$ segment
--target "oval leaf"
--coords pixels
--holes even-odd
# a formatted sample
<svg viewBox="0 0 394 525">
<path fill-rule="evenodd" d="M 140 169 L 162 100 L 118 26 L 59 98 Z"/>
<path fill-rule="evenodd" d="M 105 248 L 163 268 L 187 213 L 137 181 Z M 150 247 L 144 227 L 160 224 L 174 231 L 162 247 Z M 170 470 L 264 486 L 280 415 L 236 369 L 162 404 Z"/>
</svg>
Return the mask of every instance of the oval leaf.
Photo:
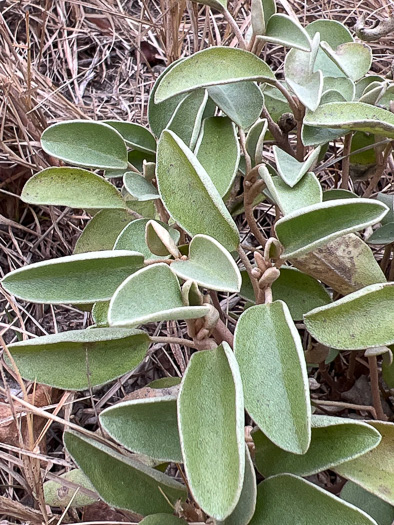
<svg viewBox="0 0 394 525">
<path fill-rule="evenodd" d="M 178 416 L 181 444 L 185 467 L 190 489 L 196 501 L 205 512 L 216 519 L 223 520 L 230 515 L 237 505 L 242 489 L 245 469 L 244 414 L 242 387 L 237 364 L 233 352 L 226 342 L 213 350 L 196 352 L 192 357 L 182 381 L 178 401 Z"/>
<path fill-rule="evenodd" d="M 104 123 L 112 127 L 119 132 L 119 133 L 123 138 L 126 144 L 134 150 L 137 150 L 146 153 L 155 153 L 156 149 L 156 140 L 149 130 L 142 126 L 134 123 L 114 120 L 105 120 Z"/>
<path fill-rule="evenodd" d="M 72 508 L 77 507 L 81 507 L 92 504 L 99 500 L 98 496 L 89 480 L 80 469 L 75 469 L 59 476 L 58 481 L 51 480 L 43 484 L 45 504 L 58 507 L 67 507 L 69 504 Z M 67 485 L 62 483 L 62 480 L 68 482 Z"/>
<path fill-rule="evenodd" d="M 155 104 L 174 96 L 199 88 L 245 81 L 275 81 L 275 76 L 266 63 L 251 53 L 240 49 L 219 46 L 209 48 L 196 53 L 175 65 L 162 79 L 155 93 Z"/>
<path fill-rule="evenodd" d="M 127 168 L 127 150 L 126 145 L 121 135 L 114 129 L 106 124 L 92 121 L 75 120 L 75 121 L 60 122 L 51 126 L 44 131 L 41 138 L 41 143 L 45 152 L 68 163 L 80 166 L 103 169 L 113 169 L 117 170 Z"/>
<path fill-rule="evenodd" d="M 380 525 L 392 525 L 394 521 L 394 507 L 376 496 L 367 491 L 358 485 L 350 481 L 348 481 L 343 488 L 340 494 L 341 499 L 342 499 L 367 513 Z"/>
<path fill-rule="evenodd" d="M 5 289 L 11 294 L 30 302 L 60 304 L 64 303 L 83 304 L 110 299 L 117 288 L 128 276 L 143 266 L 143 255 L 136 252 L 124 250 L 120 251 L 104 251 L 68 256 L 48 261 L 44 261 L 20 268 L 6 275 L 2 282 Z"/>
<path fill-rule="evenodd" d="M 86 226 L 75 244 L 74 253 L 75 254 L 97 251 L 110 250 L 112 249 L 118 236 L 127 225 L 133 221 L 133 217 L 125 210 L 101 210 L 92 218 Z"/>
<path fill-rule="evenodd" d="M 297 455 L 286 452 L 277 447 L 259 430 L 253 433 L 253 438 L 256 448 L 256 454 L 255 459 L 258 470 L 265 478 L 280 473 L 289 473 L 301 476 L 309 476 L 327 469 L 339 464 L 362 455 L 377 446 L 381 439 L 380 434 L 370 426 L 360 421 L 326 416 L 312 416 L 312 430 L 310 447 L 304 455 Z"/>
<path fill-rule="evenodd" d="M 305 116 L 304 121 L 304 125 L 316 127 L 349 130 L 357 130 L 380 135 L 390 138 L 394 138 L 394 116 L 390 111 L 359 102 L 334 102 L 320 106 L 314 113 L 308 112 Z"/>
<path fill-rule="evenodd" d="M 205 119 L 203 125 L 199 139 L 196 145 L 195 155 L 213 182 L 221 197 L 224 197 L 231 187 L 237 173 L 240 157 L 240 151 L 236 129 L 234 125 L 228 117 L 212 117 Z"/>
<path fill-rule="evenodd" d="M 187 260 L 178 260 L 171 264 L 171 268 L 178 276 L 185 280 L 191 279 L 201 286 L 214 290 L 233 292 L 239 292 L 241 285 L 241 277 L 240 272 L 232 256 L 215 240 L 205 235 L 196 235 L 191 241 L 189 249 L 189 255 Z"/>
<path fill-rule="evenodd" d="M 385 245 L 390 244 L 394 242 L 394 222 L 386 224 L 374 231 L 374 232 L 367 240 L 368 244 L 377 245 Z"/>
<path fill-rule="evenodd" d="M 239 234 L 236 226 L 213 183 L 195 156 L 176 135 L 169 131 L 163 131 L 158 147 L 157 177 L 159 193 L 166 207 L 173 218 L 192 236 L 199 233 L 208 235 L 214 238 L 230 251 L 236 250 L 239 243 Z"/>
<path fill-rule="evenodd" d="M 229 84 L 209 87 L 208 92 L 210 97 L 221 110 L 224 113 L 238 126 L 243 129 L 247 129 L 253 125 L 260 116 L 264 102 L 264 98 L 259 87 L 253 82 L 240 82 L 233 84 Z M 256 0 L 261 3 L 262 0 Z"/>
<path fill-rule="evenodd" d="M 116 187 L 98 175 L 80 168 L 57 167 L 59 168 L 48 168 L 38 173 L 29 179 L 25 185 L 22 192 L 21 197 L 23 201 L 31 204 L 68 206 L 74 208 L 92 209 L 99 208 L 127 208 L 125 203 Z"/>
<path fill-rule="evenodd" d="M 304 316 L 305 325 L 313 337 L 323 344 L 341 350 L 355 350 L 389 345 L 394 343 L 394 326 L 393 322 L 394 294 L 394 283 L 383 283 L 368 286 L 328 305 L 313 310 Z"/>
<path fill-rule="evenodd" d="M 204 317 L 209 311 L 209 306 L 193 307 L 184 307 L 182 300 L 181 291 L 178 280 L 168 265 L 162 262 L 138 271 L 123 282 L 116 291 L 110 303 L 108 317 L 110 326 L 134 326 L 153 321 L 186 319 Z"/>
<path fill-rule="evenodd" d="M 347 503 L 330 493 L 307 481 L 290 474 L 281 474 L 267 479 L 258 486 L 258 493 L 256 511 L 250 525 L 276 525 L 280 524 L 293 525 L 377 525 L 375 521 L 364 512 Z"/>
<path fill-rule="evenodd" d="M 8 346 L 22 377 L 58 388 L 68 390 L 83 390 L 95 386 L 104 384 L 134 369 L 143 359 L 148 349 L 149 343 L 149 338 L 147 334 L 137 330 L 101 328 L 63 332 L 16 343 Z"/>
<path fill-rule="evenodd" d="M 329 201 L 298 210 L 279 220 L 275 226 L 276 235 L 284 248 L 282 255 L 283 259 L 300 256 L 310 252 L 336 238 L 345 234 L 361 230 L 380 221 L 387 214 L 387 207 L 379 201 L 359 198 Z"/>
<path fill-rule="evenodd" d="M 146 224 L 145 233 L 145 242 L 149 249 L 157 256 L 165 257 L 171 254 L 175 259 L 181 256 L 170 229 L 168 226 L 166 227 L 156 221 L 151 220 Z"/>
<path fill-rule="evenodd" d="M 320 148 L 316 148 L 308 158 L 306 161 L 300 162 L 284 151 L 276 146 L 273 147 L 276 165 L 279 174 L 285 183 L 292 188 L 296 185 L 314 164 L 316 162 L 320 152 Z"/>
<path fill-rule="evenodd" d="M 156 188 L 148 181 L 144 177 L 137 173 L 133 172 L 126 172 L 123 177 L 123 181 L 125 188 L 129 194 L 139 201 L 153 200 L 160 198 Z"/>
<path fill-rule="evenodd" d="M 160 397 L 132 400 L 117 404 L 103 411 L 100 415 L 100 421 L 106 432 L 123 446 L 135 452 L 149 456 L 157 460 L 182 463 L 182 456 L 179 439 L 177 419 L 176 396 L 164 396 Z"/>
<path fill-rule="evenodd" d="M 287 47 L 293 47 L 305 51 L 311 51 L 311 44 L 309 36 L 303 27 L 288 16 L 283 14 L 276 14 L 271 16 L 268 22 L 264 36 L 257 37 L 262 40 L 274 43 L 277 43 Z"/>
<path fill-rule="evenodd" d="M 254 306 L 246 310 L 241 316 L 236 327 L 234 343 L 235 354 L 239 365 L 244 390 L 245 408 L 259 427 L 277 446 L 296 454 L 304 454 L 308 448 L 310 440 L 310 407 L 306 366 L 300 337 L 285 303 L 276 300 L 274 303 Z"/>
<path fill-rule="evenodd" d="M 339 45 L 335 50 L 326 42 L 321 42 L 321 47 L 328 56 L 351 80 L 356 81 L 365 75 L 370 69 L 372 61 L 372 52 L 370 47 L 363 43 L 350 42 Z"/>
<path fill-rule="evenodd" d="M 92 439 L 75 432 L 66 432 L 64 436 L 65 446 L 78 465 L 90 480 L 102 499 L 109 505 L 144 515 L 171 512 L 171 508 L 179 499 L 186 500 L 187 494 L 185 487 L 168 476 L 133 459 L 122 455 L 110 448 Z"/>
<path fill-rule="evenodd" d="M 342 464 L 333 469 L 340 475 L 354 482 L 362 487 L 369 492 L 377 496 L 388 503 L 394 506 L 394 456 L 392 452 L 394 445 L 394 424 L 374 421 L 368 422 L 383 436 L 379 446 L 362 456 L 358 458 Z"/>
</svg>

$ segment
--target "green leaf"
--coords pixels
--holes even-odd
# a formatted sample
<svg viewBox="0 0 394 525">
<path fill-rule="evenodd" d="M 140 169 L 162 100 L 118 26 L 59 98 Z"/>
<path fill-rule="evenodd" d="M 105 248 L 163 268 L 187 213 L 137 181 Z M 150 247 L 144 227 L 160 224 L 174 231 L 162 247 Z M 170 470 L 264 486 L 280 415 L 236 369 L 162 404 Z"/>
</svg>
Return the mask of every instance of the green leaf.
<svg viewBox="0 0 394 525">
<path fill-rule="evenodd" d="M 148 105 L 148 120 L 150 128 L 156 137 L 159 138 L 162 131 L 166 128 L 172 117 L 176 109 L 185 97 L 184 93 L 160 103 L 155 103 L 154 98 L 158 87 L 166 74 L 178 63 L 183 59 L 180 60 L 176 61 L 169 65 L 157 79 L 150 93 Z"/>
<path fill-rule="evenodd" d="M 272 290 L 274 301 L 280 300 L 286 303 L 288 307 L 293 320 L 302 320 L 304 314 L 314 308 L 330 303 L 331 299 L 329 294 L 323 286 L 314 278 L 291 267 L 282 266 L 280 270 L 280 275 L 272 285 Z M 250 301 L 255 302 L 254 292 L 250 280 L 246 271 L 241 271 L 242 281 L 242 285 L 240 295 Z"/>
<path fill-rule="evenodd" d="M 312 430 L 310 447 L 304 455 L 291 454 L 282 450 L 276 446 L 259 430 L 253 433 L 253 438 L 256 448 L 256 454 L 255 459 L 258 470 L 265 478 L 280 473 L 289 473 L 301 476 L 308 476 L 328 469 L 364 454 L 378 445 L 381 439 L 380 433 L 364 422 L 341 418 L 326 416 L 312 416 Z"/>
<path fill-rule="evenodd" d="M 238 126 L 243 129 L 247 129 L 251 127 L 260 116 L 264 103 L 264 99 L 260 89 L 254 82 L 238 82 L 236 83 L 209 87 L 208 92 L 210 97 L 221 110 L 224 113 Z"/>
<path fill-rule="evenodd" d="M 110 299 L 118 286 L 131 274 L 143 266 L 143 257 L 140 253 L 124 250 L 119 252 L 108 251 L 92 252 L 85 254 L 72 255 L 52 260 L 32 264 L 15 270 L 4 277 L 2 284 L 9 293 L 23 299 L 31 302 L 61 304 L 66 303 L 80 304 L 97 302 Z"/>
<path fill-rule="evenodd" d="M 278 206 L 282 213 L 286 215 L 302 208 L 322 202 L 322 188 L 317 178 L 314 173 L 308 172 L 294 187 L 289 187 L 280 177 L 276 176 L 272 177 L 269 173 L 267 169 L 262 167 L 258 170 L 261 177 L 262 177 L 273 200 Z"/>
<path fill-rule="evenodd" d="M 376 75 L 368 75 L 356 82 L 356 89 L 355 98 L 356 100 L 360 98 L 364 93 L 367 88 L 373 83 L 378 82 L 382 83 L 384 82 L 384 78 L 380 76 Z"/>
<path fill-rule="evenodd" d="M 263 7 L 262 0 L 251 0 L 251 8 L 250 15 L 251 13 L 252 32 L 253 36 L 264 35 L 266 28 L 266 24 Z"/>
<path fill-rule="evenodd" d="M 158 199 L 159 195 L 156 188 L 148 181 L 142 176 L 137 173 L 133 172 L 127 172 L 124 174 L 123 181 L 124 185 L 129 194 L 139 201 L 144 201 Z"/>
<path fill-rule="evenodd" d="M 321 280 L 336 291 L 343 295 L 353 292 L 359 289 L 372 284 L 386 282 L 386 279 L 370 248 L 356 234 L 348 234 L 332 241 L 325 245 L 303 256 L 291 260 L 292 264 L 302 271 L 316 278 Z"/>
<path fill-rule="evenodd" d="M 311 41 L 305 29 L 298 23 L 288 16 L 283 14 L 276 14 L 271 16 L 268 22 L 264 36 L 257 37 L 262 40 L 274 43 L 277 43 L 287 47 L 293 47 L 305 51 L 311 51 Z"/>
<path fill-rule="evenodd" d="M 175 65 L 162 79 L 155 93 L 155 103 L 159 103 L 173 96 L 203 87 L 246 81 L 274 81 L 275 77 L 267 64 L 251 53 L 240 49 L 219 46 L 209 48 L 196 53 Z"/>
<path fill-rule="evenodd" d="M 321 47 L 323 50 L 345 75 L 354 81 L 358 80 L 368 72 L 371 66 L 372 60 L 372 51 L 370 47 L 364 43 L 349 42 L 339 45 L 335 50 L 326 42 L 321 42 Z"/>
<path fill-rule="evenodd" d="M 332 494 L 309 482 L 291 474 L 281 474 L 264 480 L 258 487 L 258 493 L 256 511 L 250 525 L 276 525 L 280 524 L 293 525 L 377 525 L 375 521 L 365 513 L 346 503 Z"/>
<path fill-rule="evenodd" d="M 80 469 L 75 469 L 59 476 L 58 481 L 51 480 L 43 484 L 45 504 L 57 507 L 67 507 L 69 504 L 72 508 L 85 506 L 97 502 L 99 498 L 88 478 L 83 473 Z M 62 484 L 62 479 L 73 484 L 72 486 Z"/>
<path fill-rule="evenodd" d="M 305 325 L 312 336 L 324 345 L 341 350 L 356 350 L 371 347 L 386 346 L 394 343 L 394 328 L 392 314 L 394 303 L 394 283 L 382 283 L 368 286 L 330 304 L 313 310 L 304 315 Z"/>
<path fill-rule="evenodd" d="M 394 360 L 392 359 L 392 355 L 394 350 L 393 346 L 389 347 L 391 352 L 391 356 L 389 353 L 385 353 L 383 357 L 382 364 L 382 375 L 383 379 L 386 384 L 390 389 L 394 388 Z"/>
<path fill-rule="evenodd" d="M 349 132 L 345 132 L 347 131 L 327 128 L 322 128 L 305 125 L 305 118 L 302 126 L 301 139 L 304 146 L 313 146 L 324 145 L 345 135 Z"/>
<path fill-rule="evenodd" d="M 101 301 L 94 303 L 91 313 L 96 327 L 108 327 L 108 318 L 109 300 L 107 301 Z"/>
<path fill-rule="evenodd" d="M 169 514 L 165 514 L 161 513 L 162 514 L 156 514 L 148 516 L 141 521 L 139 525 L 182 525 L 186 524 L 186 521 L 175 516 Z"/>
<path fill-rule="evenodd" d="M 146 225 L 151 221 L 148 219 L 137 219 L 129 224 L 119 235 L 115 242 L 114 249 L 116 250 L 133 249 L 133 250 L 141 253 L 145 259 L 161 259 L 169 257 L 168 253 L 161 256 L 156 255 L 151 252 L 146 243 L 145 237 Z M 178 242 L 180 235 L 178 231 L 164 223 L 159 222 L 159 224 L 168 230 L 172 239 L 176 243 Z"/>
<path fill-rule="evenodd" d="M 226 208 L 215 186 L 197 159 L 179 138 L 169 131 L 163 131 L 158 147 L 157 177 L 159 193 L 172 218 L 177 222 L 192 236 L 199 233 L 208 235 L 214 238 L 230 251 L 236 250 L 239 243 L 239 235 L 237 227 Z"/>
<path fill-rule="evenodd" d="M 242 387 L 237 364 L 233 353 L 228 343 L 224 342 L 214 350 L 202 351 L 193 354 L 183 378 L 178 399 L 178 422 L 186 474 L 189 482 L 189 486 L 195 500 L 206 513 L 218 520 L 224 520 L 234 511 L 241 495 L 245 469 L 244 414 Z"/>
<path fill-rule="evenodd" d="M 46 129 L 42 135 L 41 142 L 43 148 L 45 152 L 68 163 L 87 167 L 103 169 L 123 169 L 127 168 L 127 152 L 126 145 L 121 135 L 114 129 L 106 124 L 92 121 L 75 120 L 57 123 Z"/>
<path fill-rule="evenodd" d="M 390 138 L 394 138 L 394 115 L 390 112 L 380 108 L 358 102 L 336 102 L 322 105 L 313 113 L 306 113 L 304 120 L 304 124 L 315 127 L 328 128 L 337 128 L 345 130 L 357 130 L 380 135 Z"/>
<path fill-rule="evenodd" d="M 296 257 L 312 251 L 334 239 L 345 234 L 361 230 L 380 221 L 387 212 L 387 207 L 379 201 L 359 198 L 329 201 L 298 210 L 279 220 L 275 226 L 276 235 L 285 249 L 281 258 L 286 259 Z"/>
<path fill-rule="evenodd" d="M 291 109 L 287 100 L 281 92 L 276 88 L 267 84 L 266 84 L 263 91 L 265 106 L 268 112 L 271 116 L 274 121 L 278 121 L 281 116 L 285 113 L 291 113 Z M 286 85 L 283 86 L 286 87 Z"/>
<path fill-rule="evenodd" d="M 261 163 L 263 158 L 263 152 L 264 140 L 268 127 L 268 121 L 265 119 L 259 119 L 250 129 L 247 136 L 246 141 L 246 147 L 247 151 L 250 156 L 252 161 L 255 165 Z"/>
<path fill-rule="evenodd" d="M 74 250 L 74 254 L 96 251 L 108 250 L 112 249 L 118 236 L 121 232 L 129 223 L 133 221 L 133 217 L 125 210 L 101 210 L 91 219 L 84 229 L 77 241 Z"/>
<path fill-rule="evenodd" d="M 239 291 L 241 286 L 241 276 L 238 268 L 231 254 L 226 250 L 214 239 L 205 235 L 196 235 L 191 241 L 189 249 L 189 256 L 187 260 L 178 260 L 172 263 L 171 268 L 175 274 L 185 280 L 191 279 L 201 286 L 214 290 L 226 291 L 234 293 Z"/>
<path fill-rule="evenodd" d="M 382 219 L 382 225 L 383 225 L 394 222 L 394 195 L 391 195 L 382 193 L 378 193 L 377 199 L 381 202 L 385 204 L 389 209 L 389 213 Z"/>
<path fill-rule="evenodd" d="M 153 321 L 186 319 L 204 317 L 209 311 L 209 306 L 193 307 L 184 307 L 182 300 L 181 291 L 178 280 L 168 265 L 164 263 L 159 263 L 138 271 L 123 282 L 116 291 L 111 301 L 108 316 L 110 326 L 134 326 Z"/>
<path fill-rule="evenodd" d="M 305 79 L 301 79 L 298 83 L 288 78 L 286 78 L 287 83 L 305 107 L 313 111 L 317 109 L 321 101 L 323 86 L 323 75 L 321 71 L 317 71 Z"/>
<path fill-rule="evenodd" d="M 362 456 L 358 458 L 342 464 L 334 468 L 335 472 L 359 485 L 369 492 L 377 496 L 388 503 L 394 506 L 394 456 L 392 452 L 394 445 L 394 424 L 376 421 L 369 421 L 369 424 L 373 426 L 383 436 L 379 446 Z"/>
<path fill-rule="evenodd" d="M 230 189 L 237 173 L 240 157 L 240 151 L 237 134 L 235 126 L 228 117 L 212 117 L 204 120 L 203 125 L 199 139 L 196 145 L 195 154 L 198 160 L 209 176 L 222 198 Z"/>
<path fill-rule="evenodd" d="M 141 173 L 143 172 L 143 168 L 144 162 L 155 162 L 156 157 L 152 154 L 145 153 L 137 150 L 133 150 L 128 153 L 128 162 L 131 164 Z M 106 172 L 105 176 L 107 177 L 109 176 L 109 172 Z M 122 177 L 126 171 L 124 170 L 121 175 Z"/>
<path fill-rule="evenodd" d="M 245 445 L 245 471 L 242 491 L 238 502 L 234 510 L 224 521 L 216 522 L 219 525 L 248 525 L 255 511 L 257 492 L 256 477 L 253 463 L 247 445 Z"/>
<path fill-rule="evenodd" d="M 394 222 L 386 224 L 374 231 L 374 232 L 367 240 L 368 244 L 377 245 L 385 245 L 390 244 L 394 242 Z"/>
<path fill-rule="evenodd" d="M 182 463 L 182 456 L 179 439 L 177 419 L 176 396 L 163 396 L 161 397 L 132 400 L 117 404 L 103 411 L 100 415 L 100 422 L 107 433 L 124 447 L 135 452 L 149 456 L 157 460 Z"/>
<path fill-rule="evenodd" d="M 186 500 L 187 494 L 185 487 L 168 476 L 159 471 L 149 467 L 130 457 L 123 456 L 109 447 L 75 432 L 66 432 L 64 436 L 65 446 L 78 465 L 90 480 L 102 499 L 107 503 L 112 506 L 145 515 L 154 513 L 171 512 L 171 508 L 179 499 Z"/>
<path fill-rule="evenodd" d="M 332 200 L 340 200 L 348 198 L 351 199 L 355 199 L 360 197 L 356 194 L 348 190 L 342 189 L 331 189 L 333 190 L 328 190 L 323 193 L 323 202 L 326 202 Z"/>
<path fill-rule="evenodd" d="M 137 150 L 146 153 L 155 153 L 156 149 L 156 141 L 154 137 L 148 129 L 136 123 L 112 120 L 105 120 L 104 123 L 112 127 L 119 132 L 119 133 L 123 138 L 126 144 L 134 150 Z"/>
<path fill-rule="evenodd" d="M 234 348 L 240 370 L 244 391 L 245 407 L 251 417 L 270 440 L 283 449 L 296 454 L 304 454 L 308 448 L 310 440 L 310 407 L 306 366 L 300 337 L 291 317 L 287 305 L 281 301 L 275 301 L 274 303 L 254 306 L 244 311 L 239 320 L 235 331 Z"/>
<path fill-rule="evenodd" d="M 119 192 L 112 184 L 100 176 L 86 170 L 78 168 L 59 167 L 57 168 L 48 168 L 36 174 L 28 180 L 23 189 L 21 196 L 22 200 L 30 204 L 68 206 L 74 208 L 92 209 L 97 208 L 125 208 L 126 205 Z"/>
<path fill-rule="evenodd" d="M 179 231 L 175 230 L 178 234 L 173 237 L 170 228 L 164 226 L 158 222 L 152 220 L 147 223 L 145 231 L 145 241 L 149 249 L 157 256 L 165 257 L 171 254 L 175 259 L 181 256 L 180 252 L 173 238 L 178 239 L 179 239 Z"/>
<path fill-rule="evenodd" d="M 340 497 L 347 502 L 357 507 L 365 512 L 375 519 L 378 525 L 392 525 L 394 518 L 394 507 L 390 505 L 381 499 L 367 491 L 358 485 L 350 481 L 348 481 L 344 486 L 340 494 Z"/>
<path fill-rule="evenodd" d="M 286 184 L 292 188 L 295 186 L 310 169 L 316 161 L 320 152 L 320 148 L 316 148 L 305 161 L 301 162 L 298 161 L 293 157 L 275 145 L 273 148 L 276 165 L 279 174 Z"/>
<path fill-rule="evenodd" d="M 350 79 L 346 77 L 339 78 L 331 77 L 324 77 L 323 93 L 333 90 L 340 93 L 346 101 L 353 101 L 355 94 L 355 86 L 354 82 Z"/>
<path fill-rule="evenodd" d="M 95 386 L 104 384 L 134 369 L 143 359 L 148 349 L 149 343 L 149 338 L 147 334 L 141 331 L 125 329 L 98 328 L 94 329 L 63 332 L 16 343 L 9 345 L 10 352 L 22 376 L 31 381 L 35 381 L 65 390 L 83 390 Z"/>
<path fill-rule="evenodd" d="M 180 102 L 166 127 L 165 128 L 175 133 L 189 148 L 194 149 L 201 128 L 202 120 L 204 116 L 204 112 L 208 102 L 208 90 L 200 89 L 191 92 Z M 212 116 L 214 113 L 215 105 L 211 102 L 213 107 Z"/>
</svg>

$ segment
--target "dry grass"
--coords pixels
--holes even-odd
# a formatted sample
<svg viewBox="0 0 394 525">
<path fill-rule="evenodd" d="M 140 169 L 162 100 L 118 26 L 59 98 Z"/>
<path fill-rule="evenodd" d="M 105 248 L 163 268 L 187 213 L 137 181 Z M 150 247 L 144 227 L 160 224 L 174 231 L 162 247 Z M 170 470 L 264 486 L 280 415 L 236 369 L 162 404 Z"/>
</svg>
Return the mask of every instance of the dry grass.
<svg viewBox="0 0 394 525">
<path fill-rule="evenodd" d="M 142 0 L 138 3 L 124 0 L 32 0 L 1 0 L 0 8 L 0 275 L 31 262 L 70 254 L 88 218 L 83 212 L 53 207 L 33 208 L 21 202 L 19 196 L 24 183 L 32 174 L 55 163 L 40 148 L 40 135 L 47 126 L 60 120 L 113 118 L 145 123 L 149 90 L 163 67 L 180 57 L 212 45 L 236 45 L 236 40 L 220 15 L 213 13 L 206 7 L 183 0 Z M 89 428 L 97 428 L 97 410 L 161 375 L 178 375 L 188 356 L 175 346 L 168 351 L 159 345 L 152 349 L 147 359 L 137 372 L 126 376 L 107 388 L 84 397 L 50 391 L 48 398 L 31 384 L 25 388 L 23 381 L 5 367 L 0 396 L 0 433 L 16 419 L 19 423 L 8 432 L 13 438 L 0 444 L 0 519 L 22 522 L 56 522 L 59 517 L 46 507 L 42 495 L 42 481 L 70 468 L 71 462 L 64 454 L 61 438 L 64 424 L 70 421 Z M 0 301 L 0 336 L 5 344 L 15 340 L 64 330 L 85 328 L 90 322 L 89 315 L 71 307 L 44 307 L 40 305 L 26 305 L 5 296 Z M 320 17 L 339 20 L 351 28 L 360 14 L 365 13 L 370 18 L 390 15 L 390 4 L 384 0 L 369 0 L 353 4 L 342 0 L 279 0 L 281 10 L 299 18 L 304 25 Z M 390 35 L 372 46 L 374 53 L 374 72 L 385 75 L 391 71 L 394 46 Z M 70 510 L 63 520 L 70 522 L 95 519 L 132 522 L 135 517 L 124 513 L 110 514 L 109 509 L 96 507 L 95 512 L 83 515 Z M 244 34 L 250 22 L 248 2 L 237 0 L 232 5 L 232 10 Z M 264 57 L 276 71 L 283 61 L 282 49 L 269 45 Z M 182 329 L 176 322 L 160 324 L 157 330 L 179 335 Z M 332 168 L 323 175 L 329 186 L 334 179 L 336 170 Z M 24 399 L 27 416 L 22 414 L 17 399 Z M 383 185 L 392 184 L 392 176 L 383 180 Z"/>
</svg>

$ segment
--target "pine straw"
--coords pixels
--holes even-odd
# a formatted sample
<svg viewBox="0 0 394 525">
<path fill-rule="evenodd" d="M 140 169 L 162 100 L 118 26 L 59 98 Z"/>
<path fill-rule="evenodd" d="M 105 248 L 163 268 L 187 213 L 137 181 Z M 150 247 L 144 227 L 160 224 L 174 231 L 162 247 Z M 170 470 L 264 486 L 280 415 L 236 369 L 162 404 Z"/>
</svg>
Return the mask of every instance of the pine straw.
<svg viewBox="0 0 394 525">
<path fill-rule="evenodd" d="M 21 202 L 19 196 L 24 183 L 34 173 L 55 163 L 40 148 L 40 137 L 44 129 L 52 123 L 72 119 L 117 119 L 146 123 L 148 96 L 154 81 L 164 66 L 178 58 L 212 45 L 237 45 L 236 41 L 221 17 L 206 7 L 180 0 L 141 0 L 137 6 L 134 1 L 114 0 L 63 1 L 59 0 L 1 0 L 0 5 L 0 219 L 0 276 L 28 263 L 70 254 L 88 218 L 82 211 L 53 207 L 33 208 Z M 45 511 L 34 474 L 34 459 L 41 458 L 42 477 L 52 478 L 54 469 L 59 473 L 72 467 L 69 458 L 64 456 L 61 424 L 56 421 L 45 427 L 47 449 L 18 456 L 18 447 L 29 449 L 33 446 L 27 441 L 0 447 L 0 491 L 10 503 L 6 505 L 0 498 L 0 519 L 35 523 Z M 62 419 L 95 429 L 97 425 L 97 411 L 158 376 L 180 374 L 189 356 L 174 345 L 170 350 L 156 345 L 138 371 L 93 394 L 62 396 L 60 404 L 57 397 L 49 412 L 57 406 Z M 0 302 L 0 334 L 7 343 L 23 338 L 66 330 L 86 328 L 91 323 L 90 316 L 72 307 L 47 307 L 22 303 L 6 296 Z M 388 0 L 368 0 L 352 4 L 342 0 L 279 0 L 280 11 L 298 17 L 304 25 L 318 18 L 336 19 L 351 28 L 362 13 L 367 13 L 369 20 L 390 15 Z M 391 71 L 394 46 L 389 36 L 371 45 L 374 53 L 374 71 L 384 76 Z M 248 1 L 235 0 L 231 8 L 244 34 L 250 22 Z M 283 49 L 269 45 L 263 57 L 276 70 L 280 69 L 283 59 Z M 156 326 L 156 332 L 181 336 L 185 326 L 172 322 Z M 8 375 L 9 394 L 21 395 L 22 386 L 15 375 Z M 336 170 L 332 168 L 322 175 L 327 185 L 333 185 Z M 82 516 L 71 511 L 67 519 L 77 522 Z M 229 299 L 230 309 L 238 309 L 237 300 Z M 8 395 L 9 407 L 18 407 Z M 393 182 L 389 177 L 381 187 Z M 31 488 L 39 492 L 33 498 Z M 28 385 L 28 392 L 32 392 L 33 385 Z M 26 457 L 31 457 L 33 462 L 26 462 Z"/>
</svg>

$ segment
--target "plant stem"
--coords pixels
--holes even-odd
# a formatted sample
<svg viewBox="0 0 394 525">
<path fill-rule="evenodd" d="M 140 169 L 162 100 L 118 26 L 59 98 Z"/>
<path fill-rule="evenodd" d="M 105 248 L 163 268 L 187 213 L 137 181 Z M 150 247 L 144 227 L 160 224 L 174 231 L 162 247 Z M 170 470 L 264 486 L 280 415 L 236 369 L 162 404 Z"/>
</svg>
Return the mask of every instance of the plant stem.
<svg viewBox="0 0 394 525">
<path fill-rule="evenodd" d="M 238 253 L 242 262 L 243 263 L 251 281 L 253 288 L 255 296 L 256 301 L 257 300 L 259 292 L 258 282 L 252 273 L 253 268 L 245 252 L 241 246 L 239 245 L 238 249 Z"/>
<path fill-rule="evenodd" d="M 245 50 L 247 49 L 247 45 L 243 37 L 239 27 L 229 11 L 226 9 L 224 9 L 223 13 L 224 19 L 228 22 L 232 29 L 234 34 L 236 37 L 239 43 L 240 48 L 244 50 Z"/>
<path fill-rule="evenodd" d="M 267 241 L 267 240 L 262 234 L 257 225 L 253 211 L 253 203 L 257 195 L 261 192 L 265 185 L 264 181 L 258 178 L 258 171 L 259 165 L 257 165 L 246 175 L 244 183 L 244 200 L 245 216 L 250 229 L 256 239 L 261 246 L 264 247 Z"/>
<path fill-rule="evenodd" d="M 197 349 L 197 347 L 194 341 L 182 338 L 172 337 L 150 336 L 150 339 L 153 343 L 176 344 L 182 345 L 190 348 Z"/>
<path fill-rule="evenodd" d="M 273 81 L 273 85 L 284 95 L 288 102 L 291 110 L 296 120 L 302 120 L 303 116 L 299 106 L 295 99 L 293 97 L 285 87 L 277 80 L 276 79 L 274 83 Z"/>
<path fill-rule="evenodd" d="M 292 156 L 295 157 L 295 153 L 288 140 L 288 136 L 283 133 L 278 125 L 273 120 L 271 116 L 264 106 L 263 108 L 262 113 L 263 118 L 267 118 L 268 126 L 269 130 L 273 136 L 278 146 Z"/>
<path fill-rule="evenodd" d="M 234 336 L 220 318 L 212 332 L 212 335 L 215 340 L 217 344 L 221 344 L 223 341 L 227 342 L 233 349 L 234 340 Z"/>
<path fill-rule="evenodd" d="M 382 421 L 387 421 L 387 417 L 384 412 L 381 401 L 379 385 L 378 369 L 377 362 L 377 356 L 369 356 L 368 359 L 370 373 L 371 389 L 373 401 L 373 405 L 375 409 L 376 413 L 378 419 Z"/>
<path fill-rule="evenodd" d="M 379 181 L 386 167 L 389 155 L 390 155 L 393 147 L 393 142 L 389 142 L 391 143 L 387 144 L 384 150 L 383 155 L 379 160 L 375 173 L 370 181 L 368 186 L 363 195 L 364 199 L 370 197 Z"/>
</svg>

